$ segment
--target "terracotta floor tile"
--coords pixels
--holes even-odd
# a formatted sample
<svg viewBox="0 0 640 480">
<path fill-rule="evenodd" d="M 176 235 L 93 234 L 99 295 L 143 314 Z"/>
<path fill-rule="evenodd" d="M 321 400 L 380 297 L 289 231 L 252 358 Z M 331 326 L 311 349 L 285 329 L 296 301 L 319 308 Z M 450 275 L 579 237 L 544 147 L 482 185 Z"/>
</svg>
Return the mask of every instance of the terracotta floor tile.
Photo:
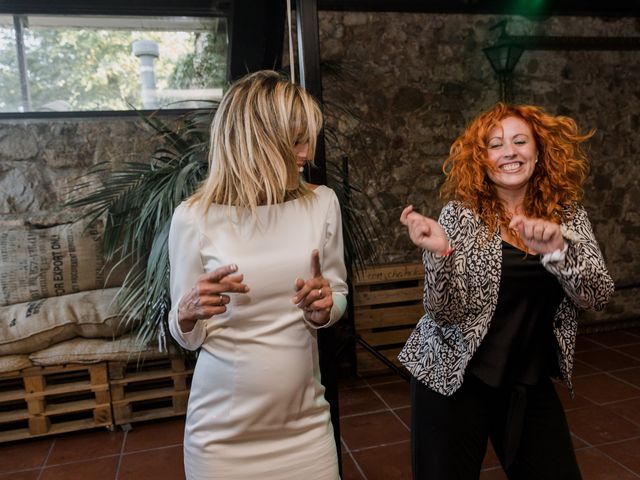
<svg viewBox="0 0 640 480">
<path fill-rule="evenodd" d="M 390 383 L 379 385 L 375 385 L 372 387 L 382 398 L 387 405 L 391 408 L 395 408 L 410 405 L 410 384 L 403 380 L 402 382 Z"/>
<path fill-rule="evenodd" d="M 508 480 L 506 475 L 501 467 L 495 467 L 487 470 L 482 470 L 480 475 L 479 480 Z"/>
<path fill-rule="evenodd" d="M 116 454 L 120 454 L 124 437 L 124 432 L 120 431 L 109 432 L 105 430 L 100 431 L 78 432 L 57 437 L 51 452 L 47 460 L 46 466 L 79 461 Z"/>
<path fill-rule="evenodd" d="M 611 331 L 613 332 L 608 332 L 593 334 L 588 336 L 589 340 L 609 347 L 639 343 L 640 339 L 636 336 L 628 333 L 624 331 Z"/>
<path fill-rule="evenodd" d="M 123 455 L 117 480 L 183 480 L 185 477 L 184 473 L 183 452 L 182 446 L 177 446 L 127 454 Z"/>
<path fill-rule="evenodd" d="M 367 384 L 363 387 L 341 389 L 339 392 L 339 407 L 341 416 L 349 415 L 353 414 L 364 413 L 388 409 L 383 402 Z"/>
<path fill-rule="evenodd" d="M 40 480 L 63 480 L 80 479 L 103 480 L 113 480 L 116 474 L 119 456 L 113 456 L 105 458 L 48 467 L 44 468 L 41 475 Z"/>
<path fill-rule="evenodd" d="M 25 470 L 30 468 L 39 467 L 43 465 L 54 441 L 51 437 L 46 439 L 36 439 L 24 440 L 3 445 L 0 445 L 0 473 L 16 470 Z"/>
<path fill-rule="evenodd" d="M 629 328 L 624 330 L 627 334 L 637 336 L 639 339 L 640 337 L 640 327 L 635 327 L 637 328 Z"/>
<path fill-rule="evenodd" d="M 583 396 L 575 393 L 572 399 L 567 388 L 563 383 L 555 382 L 554 385 L 564 409 L 566 411 L 587 406 L 594 404 Z"/>
<path fill-rule="evenodd" d="M 576 343 L 575 352 L 581 352 L 590 350 L 594 350 L 602 348 L 601 345 L 592 341 L 589 336 L 583 335 L 578 335 L 576 338 Z"/>
<path fill-rule="evenodd" d="M 368 480 L 406 480 L 411 478 L 411 459 L 410 446 L 409 442 L 403 442 L 398 444 L 388 445 L 363 450 L 353 453 L 355 459 L 359 464 Z"/>
<path fill-rule="evenodd" d="M 583 480 L 637 480 L 638 477 L 608 457 L 596 448 L 589 448 L 576 451 L 577 460 L 582 474 Z"/>
<path fill-rule="evenodd" d="M 640 365 L 640 360 L 632 358 L 609 348 L 604 348 L 602 349 L 576 353 L 575 358 L 591 366 L 604 371 L 609 371 L 623 368 L 627 368 Z"/>
<path fill-rule="evenodd" d="M 368 385 L 365 379 L 357 377 L 358 378 L 352 378 L 342 378 L 338 379 L 338 386 L 339 390 L 347 388 L 351 388 L 364 386 Z"/>
<path fill-rule="evenodd" d="M 556 385 L 572 431 L 572 439 L 585 480 L 640 480 L 640 328 L 621 331 L 579 336 L 577 340 L 577 356 L 574 368 L 575 399 L 570 399 L 566 388 L 561 384 Z M 125 453 L 121 459 L 117 480 L 184 480 L 182 449 L 184 418 L 134 424 L 131 432 L 88 431 L 0 445 L 0 480 L 114 479 L 118 468 L 118 453 L 124 444 Z M 372 377 L 339 380 L 342 444 L 343 480 L 410 480 L 410 425 L 409 386 L 402 378 L 390 372 Z M 480 480 L 506 480 L 493 450 L 489 448 L 483 464 Z M 41 468 L 46 458 L 47 465 Z"/>
<path fill-rule="evenodd" d="M 574 360 L 573 378 L 580 376 L 587 375 L 600 372 L 601 371 L 577 359 Z"/>
<path fill-rule="evenodd" d="M 350 454 L 342 453 L 342 476 L 341 480 L 364 480 L 364 478 L 358 469 Z"/>
<path fill-rule="evenodd" d="M 640 435 L 640 427 L 614 413 L 606 408 L 597 406 L 592 406 L 568 411 L 566 415 L 571 430 L 576 436 L 592 445 L 595 445 L 633 438 Z"/>
<path fill-rule="evenodd" d="M 344 439 L 344 438 L 342 435 L 342 430 L 341 432 L 340 443 L 340 447 L 341 453 L 346 453 L 350 451 L 350 450 Z M 342 427 L 342 419 L 340 422 L 340 423 Z"/>
<path fill-rule="evenodd" d="M 614 403 L 605 405 L 604 408 L 612 411 L 618 415 L 630 421 L 640 427 L 640 398 L 633 399 Z"/>
<path fill-rule="evenodd" d="M 38 480 L 41 470 L 42 469 L 37 469 L 33 470 L 23 471 L 0 474 L 0 480 Z"/>
<path fill-rule="evenodd" d="M 482 466 L 483 469 L 490 469 L 496 467 L 500 467 L 500 462 L 490 441 L 488 443 L 487 451 L 484 458 Z"/>
<path fill-rule="evenodd" d="M 395 414 L 399 416 L 402 421 L 406 426 L 409 430 L 411 427 L 411 407 L 402 407 L 393 410 Z"/>
<path fill-rule="evenodd" d="M 351 451 L 367 447 L 371 447 L 400 441 L 409 440 L 409 431 L 402 422 L 395 417 L 390 411 L 352 416 L 341 419 L 341 431 L 342 437 L 345 443 Z"/>
<path fill-rule="evenodd" d="M 184 417 L 181 418 L 167 419 L 151 422 L 142 422 L 133 424 L 133 429 L 126 434 L 124 452 L 126 453 L 160 447 L 179 445 L 183 444 L 184 430 Z"/>
<path fill-rule="evenodd" d="M 588 447 L 590 446 L 575 435 L 571 433 L 571 437 L 574 449 L 578 449 Z"/>
<path fill-rule="evenodd" d="M 582 377 L 574 379 L 574 388 L 576 393 L 584 397 L 594 403 L 599 404 L 624 400 L 640 396 L 640 388 L 625 383 L 607 374 L 602 373 L 589 376 Z"/>
<path fill-rule="evenodd" d="M 623 370 L 619 370 L 610 373 L 610 375 L 632 384 L 640 388 L 640 367 L 636 367 L 628 369 Z"/>
<path fill-rule="evenodd" d="M 597 448 L 629 469 L 640 475 L 640 438 L 612 444 L 600 446 Z"/>
<path fill-rule="evenodd" d="M 394 373 L 383 373 L 385 374 L 374 375 L 365 377 L 366 382 L 370 385 L 375 385 L 387 383 L 406 382 L 400 376 Z"/>
<path fill-rule="evenodd" d="M 617 347 L 616 350 L 640 360 L 640 344 L 636 344 L 634 345 L 622 347 Z"/>
</svg>

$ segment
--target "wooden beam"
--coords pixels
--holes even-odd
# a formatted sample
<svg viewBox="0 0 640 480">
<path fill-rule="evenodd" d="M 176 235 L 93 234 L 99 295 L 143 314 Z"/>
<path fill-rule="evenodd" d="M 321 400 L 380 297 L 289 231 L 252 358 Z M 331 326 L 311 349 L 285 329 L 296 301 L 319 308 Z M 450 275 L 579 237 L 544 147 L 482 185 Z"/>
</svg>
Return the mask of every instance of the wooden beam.
<svg viewBox="0 0 640 480">
<path fill-rule="evenodd" d="M 603 1 L 599 0 L 549 0 L 532 14 L 530 5 L 526 2 L 515 2 L 511 0 L 478 0 L 474 1 L 464 0 L 318 0 L 318 9 L 329 11 L 402 12 L 431 13 L 474 14 L 490 14 L 540 16 L 563 15 L 621 17 L 640 17 L 640 11 L 636 1 L 620 0 Z"/>
<path fill-rule="evenodd" d="M 94 1 L 78 0 L 8 0 L 0 2 L 0 13 L 25 14 L 65 14 L 70 15 L 74 14 L 97 15 L 150 15 L 211 16 L 224 16 L 230 11 L 232 0 L 182 0 L 178 3 L 174 0 L 101 0 Z"/>
</svg>

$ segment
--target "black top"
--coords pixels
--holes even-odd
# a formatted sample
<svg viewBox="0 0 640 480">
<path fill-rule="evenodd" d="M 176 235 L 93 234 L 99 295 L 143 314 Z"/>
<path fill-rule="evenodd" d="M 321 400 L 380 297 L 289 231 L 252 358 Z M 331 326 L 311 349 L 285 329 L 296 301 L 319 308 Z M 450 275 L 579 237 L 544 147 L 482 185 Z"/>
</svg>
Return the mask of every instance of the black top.
<svg viewBox="0 0 640 480">
<path fill-rule="evenodd" d="M 469 371 L 488 385 L 495 387 L 515 383 L 534 385 L 544 376 L 558 375 L 557 344 L 553 334 L 553 323 L 554 315 L 563 297 L 563 290 L 557 279 L 542 266 L 539 255 L 527 254 L 503 240 L 502 245 L 502 264 L 500 285 L 496 309 L 489 330 L 471 361 Z"/>
</svg>

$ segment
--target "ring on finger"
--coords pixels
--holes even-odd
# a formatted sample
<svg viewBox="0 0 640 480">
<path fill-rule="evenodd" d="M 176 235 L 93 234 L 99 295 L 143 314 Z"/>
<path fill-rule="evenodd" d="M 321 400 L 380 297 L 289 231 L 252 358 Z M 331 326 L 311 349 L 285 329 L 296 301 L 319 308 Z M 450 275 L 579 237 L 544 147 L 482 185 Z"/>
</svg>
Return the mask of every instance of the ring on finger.
<svg viewBox="0 0 640 480">
<path fill-rule="evenodd" d="M 219 305 L 222 306 L 224 305 L 224 299 L 222 295 L 220 295 L 219 301 Z"/>
<path fill-rule="evenodd" d="M 322 288 L 319 288 L 318 291 L 318 296 L 319 298 L 323 298 L 323 293 Z"/>
</svg>

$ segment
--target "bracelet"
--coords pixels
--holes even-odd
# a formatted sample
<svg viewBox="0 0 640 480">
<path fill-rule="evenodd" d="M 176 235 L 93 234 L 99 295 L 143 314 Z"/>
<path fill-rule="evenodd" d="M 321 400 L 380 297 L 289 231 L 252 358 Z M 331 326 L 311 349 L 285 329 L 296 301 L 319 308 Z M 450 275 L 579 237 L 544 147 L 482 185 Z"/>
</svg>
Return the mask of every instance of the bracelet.
<svg viewBox="0 0 640 480">
<path fill-rule="evenodd" d="M 447 249 L 441 255 L 440 253 L 440 257 L 444 258 L 449 256 L 454 250 L 449 243 Z"/>
</svg>

